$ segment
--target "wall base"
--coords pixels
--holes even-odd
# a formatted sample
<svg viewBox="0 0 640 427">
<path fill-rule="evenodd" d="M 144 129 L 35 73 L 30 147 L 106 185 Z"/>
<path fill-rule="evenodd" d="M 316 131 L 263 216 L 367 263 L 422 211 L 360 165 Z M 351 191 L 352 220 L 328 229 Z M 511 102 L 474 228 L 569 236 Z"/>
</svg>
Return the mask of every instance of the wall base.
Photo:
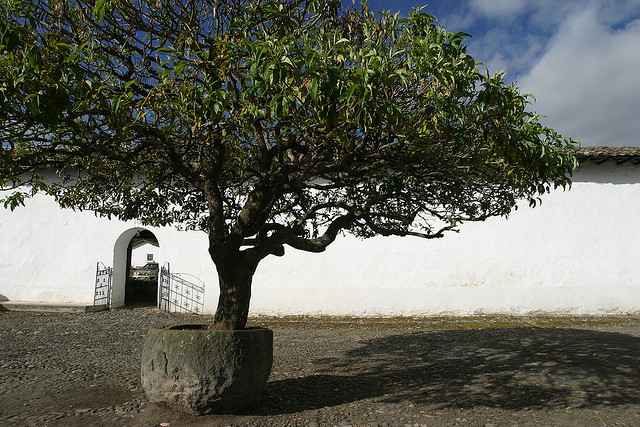
<svg viewBox="0 0 640 427">
<path fill-rule="evenodd" d="M 47 312 L 67 312 L 86 313 L 102 311 L 108 309 L 108 305 L 97 305 L 71 304 L 55 304 L 40 302 L 0 301 L 0 311 L 24 311 Z"/>
</svg>

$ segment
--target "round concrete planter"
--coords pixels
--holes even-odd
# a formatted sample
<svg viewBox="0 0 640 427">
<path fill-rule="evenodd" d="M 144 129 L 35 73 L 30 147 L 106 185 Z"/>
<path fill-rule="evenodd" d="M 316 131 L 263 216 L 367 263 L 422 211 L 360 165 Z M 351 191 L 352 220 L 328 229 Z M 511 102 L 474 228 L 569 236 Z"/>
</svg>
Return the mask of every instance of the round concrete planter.
<svg viewBox="0 0 640 427">
<path fill-rule="evenodd" d="M 273 356 L 273 335 L 271 330 L 260 328 L 254 328 L 242 330 L 205 330 L 206 325 L 180 325 L 152 329 L 148 333 L 143 350 L 141 374 L 142 384 L 150 400 L 154 402 L 162 402 L 182 410 L 197 414 L 220 413 L 231 413 L 239 411 L 255 403 L 264 389 L 272 366 Z"/>
</svg>

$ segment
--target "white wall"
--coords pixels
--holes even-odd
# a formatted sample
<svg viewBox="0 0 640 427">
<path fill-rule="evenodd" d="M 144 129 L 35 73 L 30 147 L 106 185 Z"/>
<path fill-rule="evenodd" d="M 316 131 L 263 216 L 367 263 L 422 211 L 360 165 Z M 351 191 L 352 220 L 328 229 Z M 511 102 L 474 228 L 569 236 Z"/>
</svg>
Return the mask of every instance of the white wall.
<svg viewBox="0 0 640 427">
<path fill-rule="evenodd" d="M 308 314 L 399 315 L 507 313 L 551 312 L 556 313 L 623 313 L 640 311 L 640 281 L 635 271 L 640 250 L 637 240 L 640 229 L 640 183 L 640 169 L 636 166 L 616 166 L 610 162 L 601 165 L 585 164 L 575 178 L 571 191 L 555 191 L 545 197 L 542 206 L 530 210 L 525 203 L 507 219 L 493 218 L 482 223 L 465 223 L 458 234 L 451 233 L 438 240 L 423 240 L 416 238 L 377 238 L 361 241 L 354 238 L 342 238 L 322 254 L 308 254 L 290 250 L 284 258 L 272 258 L 260 265 L 254 285 L 252 309 L 258 312 L 280 314 L 299 311 Z"/>
<path fill-rule="evenodd" d="M 79 212 L 68 209 L 62 209 L 49 197 L 39 194 L 26 202 L 26 206 L 17 208 L 13 212 L 0 208 L 0 301 L 93 304 L 96 269 L 98 261 L 113 268 L 113 302 L 116 307 L 124 304 L 124 285 L 126 278 L 126 266 L 127 246 L 139 230 L 146 229 L 153 232 L 160 244 L 156 260 L 162 265 L 169 261 L 174 272 L 188 272 L 204 279 L 206 283 L 217 284 L 215 267 L 207 256 L 207 236 L 200 232 L 179 232 L 171 228 L 143 227 L 136 221 L 123 222 L 97 217 L 92 212 Z M 217 286 L 212 286 L 207 295 L 217 300 Z M 192 256 L 193 252 L 203 254 L 202 258 Z"/>
<path fill-rule="evenodd" d="M 362 241 L 349 236 L 340 237 L 322 254 L 310 254 L 288 248 L 285 257 L 269 257 L 260 264 L 254 280 L 251 310 L 254 314 L 407 315 L 504 313 L 518 314 L 535 312 L 592 314 L 640 312 L 640 283 L 634 271 L 640 252 L 636 237 L 640 231 L 640 167 L 607 162 L 601 165 L 586 163 L 575 176 L 571 191 L 557 190 L 543 198 L 543 205 L 531 210 L 524 204 L 507 219 L 493 218 L 482 223 L 464 223 L 459 233 L 450 233 L 440 239 L 378 237 Z M 0 210 L 0 296 L 10 300 L 92 303 L 96 261 L 114 264 L 114 283 L 125 278 L 118 267 L 122 262 L 122 246 L 127 244 L 140 225 L 134 222 L 124 223 L 97 218 L 92 214 L 59 209 L 48 197 L 39 196 L 14 212 Z M 218 297 L 215 268 L 207 255 L 207 235 L 196 232 L 179 232 L 169 228 L 145 227 L 158 237 L 160 264 L 170 262 L 172 272 L 191 273 L 206 283 L 205 312 L 213 313 Z M 114 289 L 114 303 L 118 306 L 119 292 Z"/>
</svg>

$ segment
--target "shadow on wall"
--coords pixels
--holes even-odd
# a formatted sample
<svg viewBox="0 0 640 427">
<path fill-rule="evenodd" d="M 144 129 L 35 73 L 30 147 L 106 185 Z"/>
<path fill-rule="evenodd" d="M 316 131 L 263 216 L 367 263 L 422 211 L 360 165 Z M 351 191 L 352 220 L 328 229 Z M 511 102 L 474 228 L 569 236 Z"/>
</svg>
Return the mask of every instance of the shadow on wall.
<svg viewBox="0 0 640 427">
<path fill-rule="evenodd" d="M 598 164 L 589 162 L 582 163 L 578 172 L 571 178 L 574 183 L 584 182 L 588 183 L 611 184 L 621 185 L 630 184 L 638 184 L 640 175 L 640 166 L 629 163 L 619 164 L 613 161 Z"/>
<path fill-rule="evenodd" d="M 437 408 L 470 409 L 479 406 L 509 410 L 540 409 L 563 409 L 570 406 L 577 407 L 612 406 L 639 402 L 640 396 L 640 338 L 622 334 L 570 329 L 523 328 L 519 329 L 493 329 L 466 331 L 421 332 L 391 336 L 367 341 L 359 348 L 335 357 L 312 360 L 322 368 L 316 375 L 270 382 L 267 387 L 265 400 L 257 412 L 275 414 L 290 413 L 353 402 L 373 397 L 381 404 L 405 401 Z"/>
</svg>

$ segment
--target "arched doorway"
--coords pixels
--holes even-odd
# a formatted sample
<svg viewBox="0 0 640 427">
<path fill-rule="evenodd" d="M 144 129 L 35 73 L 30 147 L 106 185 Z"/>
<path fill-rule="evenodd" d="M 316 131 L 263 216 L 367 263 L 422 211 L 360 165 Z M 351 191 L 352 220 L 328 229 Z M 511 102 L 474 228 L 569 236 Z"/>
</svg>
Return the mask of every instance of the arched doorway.
<svg viewBox="0 0 640 427">
<path fill-rule="evenodd" d="M 155 235 L 150 231 L 144 228 L 137 227 L 128 230 L 121 234 L 117 240 L 114 249 L 112 300 L 112 307 L 149 305 L 147 306 L 157 306 L 159 263 L 159 244 Z"/>
</svg>

